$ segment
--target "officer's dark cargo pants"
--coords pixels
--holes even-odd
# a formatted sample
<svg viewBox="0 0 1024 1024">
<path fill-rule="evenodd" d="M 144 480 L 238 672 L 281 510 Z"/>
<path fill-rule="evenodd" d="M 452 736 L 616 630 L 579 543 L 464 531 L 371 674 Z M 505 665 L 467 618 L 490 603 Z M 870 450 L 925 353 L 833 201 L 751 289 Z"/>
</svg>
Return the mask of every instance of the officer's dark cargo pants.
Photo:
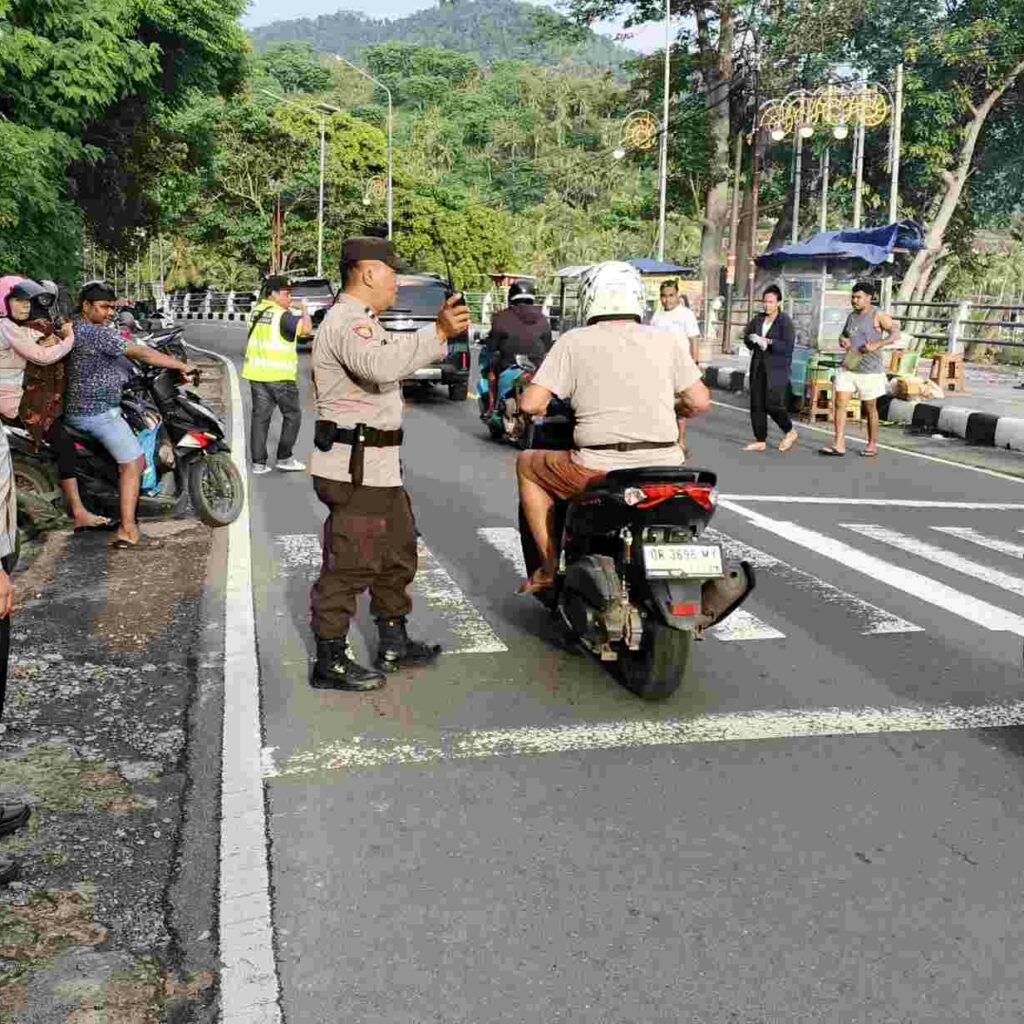
<svg viewBox="0 0 1024 1024">
<path fill-rule="evenodd" d="M 408 615 L 413 605 L 408 591 L 417 570 L 417 543 L 410 499 L 404 488 L 359 486 L 314 476 L 314 486 L 318 497 L 331 511 L 323 526 L 321 575 L 311 591 L 312 631 L 322 640 L 341 639 L 347 635 L 350 619 L 355 614 L 359 595 L 369 587 L 371 594 L 371 614 L 377 617 L 395 618 Z"/>
</svg>

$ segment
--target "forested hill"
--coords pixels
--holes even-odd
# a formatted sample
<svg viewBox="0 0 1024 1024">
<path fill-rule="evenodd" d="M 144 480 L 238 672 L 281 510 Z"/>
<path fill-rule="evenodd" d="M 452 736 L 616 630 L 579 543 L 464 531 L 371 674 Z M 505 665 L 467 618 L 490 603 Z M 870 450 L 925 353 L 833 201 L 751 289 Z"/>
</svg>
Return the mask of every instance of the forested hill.
<svg viewBox="0 0 1024 1024">
<path fill-rule="evenodd" d="M 354 59 L 364 47 L 394 41 L 442 47 L 472 55 L 483 65 L 506 59 L 520 59 L 547 66 L 565 62 L 577 67 L 592 67 L 619 72 L 631 53 L 612 41 L 589 31 L 581 32 L 549 9 L 515 0 L 481 0 L 426 9 L 400 19 L 375 19 L 358 12 L 341 10 L 332 15 L 275 22 L 252 30 L 251 35 L 257 48 L 274 41 L 309 41 L 317 51 L 335 52 Z"/>
</svg>

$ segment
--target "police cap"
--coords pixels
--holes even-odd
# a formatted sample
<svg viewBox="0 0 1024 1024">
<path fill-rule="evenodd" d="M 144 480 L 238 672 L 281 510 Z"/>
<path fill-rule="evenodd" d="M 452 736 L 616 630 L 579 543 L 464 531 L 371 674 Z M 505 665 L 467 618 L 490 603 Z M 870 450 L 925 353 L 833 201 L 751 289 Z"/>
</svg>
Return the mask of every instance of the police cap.
<svg viewBox="0 0 1024 1024">
<path fill-rule="evenodd" d="M 357 237 L 346 240 L 343 244 L 340 263 L 345 266 L 364 261 L 379 261 L 386 264 L 396 271 L 402 273 L 409 273 L 412 268 L 396 252 L 390 240 L 376 237 Z"/>
</svg>

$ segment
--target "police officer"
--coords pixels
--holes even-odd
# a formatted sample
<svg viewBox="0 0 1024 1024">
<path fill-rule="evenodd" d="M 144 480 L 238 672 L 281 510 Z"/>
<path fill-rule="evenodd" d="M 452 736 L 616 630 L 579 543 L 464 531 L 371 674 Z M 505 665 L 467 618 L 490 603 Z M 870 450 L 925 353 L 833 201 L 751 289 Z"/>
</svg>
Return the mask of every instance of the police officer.
<svg viewBox="0 0 1024 1024">
<path fill-rule="evenodd" d="M 304 299 L 299 316 L 290 311 L 292 287 L 287 277 L 273 276 L 267 279 L 264 288 L 265 298 L 252 310 L 242 375 L 251 384 L 251 420 L 250 443 L 253 475 L 259 475 L 271 472 L 267 464 L 267 436 L 275 407 L 280 409 L 283 420 L 277 450 L 276 469 L 284 471 L 302 471 L 306 465 L 293 457 L 293 450 L 301 425 L 301 404 L 296 381 L 298 369 L 296 338 L 312 332 L 312 324 Z"/>
<path fill-rule="evenodd" d="M 311 593 L 312 627 L 317 639 L 317 654 L 311 677 L 313 687 L 365 691 L 382 687 L 386 673 L 435 661 L 441 647 L 409 639 L 405 620 L 412 608 L 408 590 L 417 570 L 417 547 L 411 502 L 402 485 L 400 454 L 403 401 L 400 381 L 445 355 L 448 339 L 468 331 L 470 316 L 459 295 L 447 299 L 434 324 L 413 334 L 394 335 L 383 328 L 376 315 L 394 304 L 397 293 L 396 273 L 410 270 L 385 238 L 363 237 L 346 240 L 341 253 L 342 294 L 324 319 L 313 345 L 311 363 L 318 420 L 310 469 L 317 495 L 330 511 L 322 533 L 323 558 L 321 574 Z M 360 595 L 368 587 L 380 639 L 373 670 L 353 661 L 345 638 Z"/>
</svg>

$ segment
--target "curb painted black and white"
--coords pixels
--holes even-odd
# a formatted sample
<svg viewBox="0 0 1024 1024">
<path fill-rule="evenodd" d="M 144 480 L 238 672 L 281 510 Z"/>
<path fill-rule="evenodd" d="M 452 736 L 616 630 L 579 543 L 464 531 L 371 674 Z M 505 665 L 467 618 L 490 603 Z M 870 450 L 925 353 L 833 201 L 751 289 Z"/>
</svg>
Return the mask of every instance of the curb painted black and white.
<svg viewBox="0 0 1024 1024">
<path fill-rule="evenodd" d="M 925 433 L 939 433 L 964 439 L 969 444 L 1024 451 L 1024 418 L 998 416 L 977 410 L 922 401 L 905 401 L 885 395 L 878 399 L 879 416 L 882 421 L 904 425 L 914 431 Z M 733 392 L 749 391 L 748 371 L 727 366 L 710 365 L 704 369 L 704 382 L 709 388 Z"/>
</svg>

